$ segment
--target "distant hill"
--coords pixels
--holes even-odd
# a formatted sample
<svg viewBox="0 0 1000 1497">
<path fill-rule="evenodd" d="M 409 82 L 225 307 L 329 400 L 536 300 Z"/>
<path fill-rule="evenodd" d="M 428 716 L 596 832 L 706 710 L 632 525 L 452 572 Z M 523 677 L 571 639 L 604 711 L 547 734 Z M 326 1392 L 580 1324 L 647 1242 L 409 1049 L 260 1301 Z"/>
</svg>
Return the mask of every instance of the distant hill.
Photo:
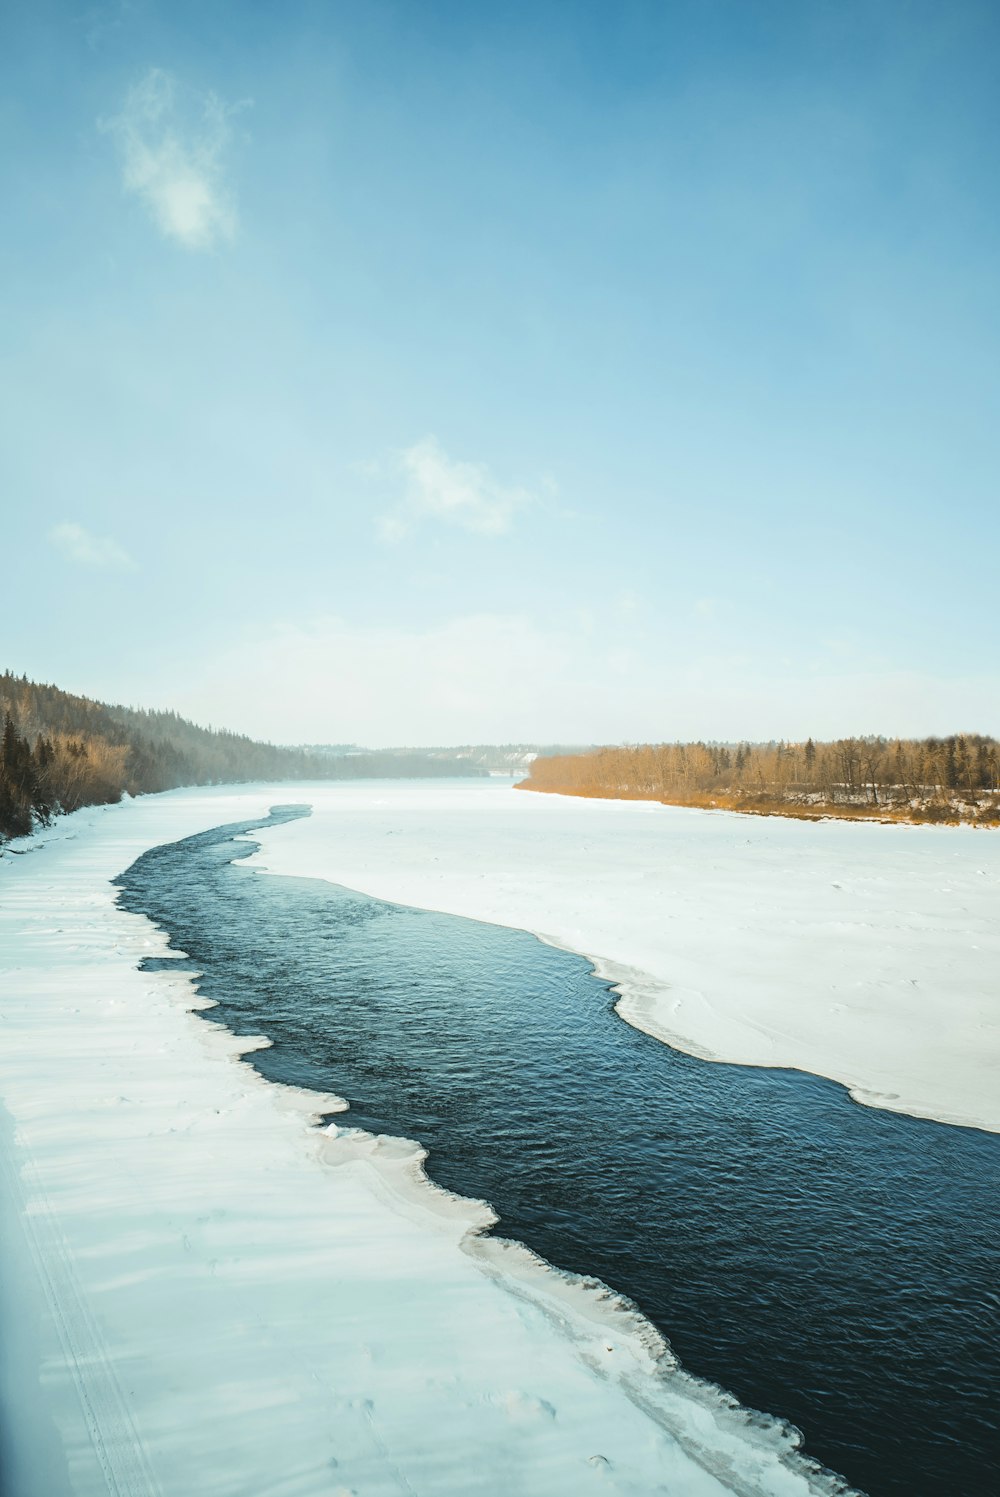
<svg viewBox="0 0 1000 1497">
<path fill-rule="evenodd" d="M 0 840 L 25 834 L 54 815 L 88 805 L 118 802 L 125 793 L 136 795 L 184 786 L 262 780 L 400 778 L 485 775 L 486 770 L 470 761 L 444 760 L 420 751 L 355 751 L 345 746 L 323 752 L 277 746 L 231 732 L 201 727 L 169 711 L 152 711 L 99 702 L 5 672 L 0 678 Z"/>
<path fill-rule="evenodd" d="M 516 744 L 440 746 L 424 748 L 418 751 L 410 749 L 394 749 L 398 753 L 420 752 L 434 758 L 473 765 L 489 772 L 514 774 L 527 771 L 535 759 L 558 755 L 578 754 L 588 752 L 591 745 L 559 745 L 531 743 Z"/>
<path fill-rule="evenodd" d="M 401 746 L 375 751 L 352 744 L 314 744 L 298 746 L 302 751 L 324 757 L 351 757 L 385 753 L 406 760 L 414 759 L 427 760 L 446 766 L 438 773 L 461 774 L 480 772 L 496 775 L 516 775 L 526 773 L 536 758 L 592 752 L 593 745 L 567 745 L 527 743 L 420 746 Z"/>
</svg>

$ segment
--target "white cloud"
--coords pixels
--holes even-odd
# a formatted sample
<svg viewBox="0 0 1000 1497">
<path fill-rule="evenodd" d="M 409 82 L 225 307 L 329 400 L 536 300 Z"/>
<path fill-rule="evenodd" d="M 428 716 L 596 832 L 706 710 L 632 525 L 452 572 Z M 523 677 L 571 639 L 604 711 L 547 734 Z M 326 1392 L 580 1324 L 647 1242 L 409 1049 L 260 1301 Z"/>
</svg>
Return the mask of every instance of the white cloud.
<svg viewBox="0 0 1000 1497">
<path fill-rule="evenodd" d="M 71 561 L 81 565 L 98 568 L 120 570 L 133 568 L 134 562 L 128 553 L 112 538 L 95 536 L 77 523 L 66 522 L 57 525 L 49 531 L 48 537 L 53 546 Z"/>
<path fill-rule="evenodd" d="M 230 118 L 237 108 L 225 105 L 213 92 L 203 96 L 181 87 L 172 75 L 156 67 L 129 90 L 121 114 L 99 125 L 116 138 L 120 150 L 124 189 L 140 197 L 163 234 L 190 249 L 206 249 L 235 235 L 237 219 L 232 196 L 223 178 L 224 160 L 231 138 Z"/>
<path fill-rule="evenodd" d="M 509 530 L 515 512 L 532 502 L 533 495 L 521 487 L 501 485 L 484 465 L 456 460 L 448 455 L 434 436 L 429 434 L 399 454 L 398 469 L 406 483 L 405 497 L 396 508 L 378 519 L 378 529 L 381 539 L 392 542 L 399 541 L 421 522 L 428 520 L 450 524 L 480 535 L 495 536 Z"/>
</svg>

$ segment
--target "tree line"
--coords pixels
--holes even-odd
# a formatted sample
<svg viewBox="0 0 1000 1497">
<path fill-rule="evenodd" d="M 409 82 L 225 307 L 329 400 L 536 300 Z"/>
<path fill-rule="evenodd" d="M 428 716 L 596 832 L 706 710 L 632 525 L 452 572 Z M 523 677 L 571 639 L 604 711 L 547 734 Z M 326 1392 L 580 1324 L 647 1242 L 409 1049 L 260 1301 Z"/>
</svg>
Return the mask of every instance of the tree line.
<svg viewBox="0 0 1000 1497">
<path fill-rule="evenodd" d="M 875 736 L 819 741 L 721 744 L 703 742 L 603 747 L 585 753 L 538 758 L 519 788 L 597 797 L 655 799 L 670 803 L 792 814 L 878 815 L 909 820 L 973 820 L 991 824 L 1000 820 L 1000 745 L 995 738 L 976 734 L 957 734 L 942 738 L 890 739 Z"/>
<path fill-rule="evenodd" d="M 202 728 L 169 711 L 150 711 L 101 703 L 5 672 L 0 677 L 0 839 L 29 834 L 35 825 L 47 823 L 53 815 L 91 805 L 116 803 L 125 794 L 135 795 L 194 785 L 256 781 L 478 775 L 484 773 L 478 766 L 415 753 L 363 752 L 335 756 L 260 742 L 232 732 Z"/>
</svg>

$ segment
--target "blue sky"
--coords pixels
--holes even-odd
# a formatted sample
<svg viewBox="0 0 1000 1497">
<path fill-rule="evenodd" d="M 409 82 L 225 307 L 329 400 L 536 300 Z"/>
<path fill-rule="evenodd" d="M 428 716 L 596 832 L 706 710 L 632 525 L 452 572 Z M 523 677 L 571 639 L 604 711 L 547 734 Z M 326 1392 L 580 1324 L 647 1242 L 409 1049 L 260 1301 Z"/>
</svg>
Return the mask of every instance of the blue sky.
<svg viewBox="0 0 1000 1497">
<path fill-rule="evenodd" d="M 280 741 L 574 741 L 1000 731 L 996 616 L 1000 262 L 996 144 L 1000 122 L 1000 14 L 992 3 L 705 0 L 660 4 L 228 3 L 15 4 L 4 8 L 0 97 L 2 473 L 5 599 L 0 664 L 102 698 L 163 706 Z"/>
</svg>

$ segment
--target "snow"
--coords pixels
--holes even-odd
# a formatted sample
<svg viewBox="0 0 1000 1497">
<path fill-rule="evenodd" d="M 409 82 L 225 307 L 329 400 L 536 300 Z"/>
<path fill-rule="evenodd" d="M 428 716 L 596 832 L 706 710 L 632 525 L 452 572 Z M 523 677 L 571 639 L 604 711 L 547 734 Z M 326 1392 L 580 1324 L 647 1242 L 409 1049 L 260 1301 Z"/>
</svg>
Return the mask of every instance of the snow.
<svg viewBox="0 0 1000 1497">
<path fill-rule="evenodd" d="M 0 1460 L 4 1497 L 192 1497 L 398 1497 L 517 1497 L 668 1491 L 676 1497 L 800 1497 L 836 1486 L 795 1458 L 789 1432 L 747 1415 L 661 1358 L 654 1333 L 609 1293 L 554 1272 L 524 1250 L 476 1237 L 490 1213 L 429 1186 L 414 1145 L 366 1136 L 334 1119 L 340 1101 L 269 1084 L 238 1058 L 261 1042 L 200 1021 L 190 976 L 137 970 L 141 958 L 165 953 L 165 938 L 143 918 L 118 909 L 110 880 L 148 847 L 308 796 L 300 785 L 176 793 L 74 815 L 0 860 L 0 1315 Z M 372 859 L 372 882 L 392 881 L 382 842 L 400 847 L 400 883 L 416 893 L 422 864 L 443 857 L 453 884 L 472 860 L 487 905 L 504 899 L 499 856 L 533 826 L 536 889 L 547 887 L 537 836 L 555 814 L 495 785 L 459 794 L 455 788 L 309 787 L 318 812 L 309 841 L 268 838 L 268 857 L 290 868 L 306 860 L 338 877 Z M 604 825 L 575 810 L 566 829 Z M 318 1108 L 335 1115 L 326 1132 L 311 1126 Z"/>
<path fill-rule="evenodd" d="M 509 791 L 481 782 L 432 784 L 329 786 L 308 793 L 314 817 L 267 831 L 255 863 L 274 872 L 321 877 L 384 899 L 526 929 L 592 959 L 599 973 L 620 986 L 619 1013 L 637 1027 L 694 1055 L 746 1064 L 800 1069 L 840 1081 L 859 1102 L 952 1123 L 1000 1129 L 1000 833 L 984 828 L 796 820 Z"/>
</svg>

